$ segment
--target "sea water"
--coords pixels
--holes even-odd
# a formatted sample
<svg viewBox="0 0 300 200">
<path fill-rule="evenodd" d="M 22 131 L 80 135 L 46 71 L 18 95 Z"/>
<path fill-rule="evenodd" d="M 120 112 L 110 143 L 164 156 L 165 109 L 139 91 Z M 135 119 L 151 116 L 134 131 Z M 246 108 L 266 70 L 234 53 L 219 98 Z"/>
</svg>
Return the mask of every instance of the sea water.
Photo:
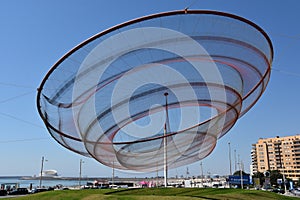
<svg viewBox="0 0 300 200">
<path fill-rule="evenodd" d="M 0 185 L 5 183 L 9 183 L 13 184 L 14 183 L 18 183 L 19 185 L 19 187 L 24 187 L 29 188 L 31 184 L 33 188 L 39 187 L 40 183 L 40 181 L 39 179 L 29 180 L 24 180 L 18 177 L 7 178 L 1 178 L 0 176 Z M 65 186 L 63 187 L 79 186 L 79 180 L 67 180 L 53 179 L 49 180 L 45 179 L 46 180 L 42 180 L 42 187 L 54 187 L 58 185 Z M 80 184 L 82 185 L 86 185 L 87 182 L 91 182 L 90 181 L 82 179 L 81 180 Z"/>
</svg>

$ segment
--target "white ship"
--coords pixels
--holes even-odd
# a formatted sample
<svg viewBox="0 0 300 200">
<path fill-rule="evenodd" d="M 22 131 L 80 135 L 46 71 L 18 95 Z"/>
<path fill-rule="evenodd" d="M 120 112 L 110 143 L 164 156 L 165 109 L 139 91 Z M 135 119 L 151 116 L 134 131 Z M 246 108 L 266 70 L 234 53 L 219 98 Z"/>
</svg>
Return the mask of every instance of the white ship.
<svg viewBox="0 0 300 200">
<path fill-rule="evenodd" d="M 42 172 L 42 177 L 45 178 L 58 178 L 59 177 L 57 171 L 55 170 L 45 170 Z M 41 175 L 41 174 L 39 175 L 40 177 Z"/>
<path fill-rule="evenodd" d="M 45 179 L 59 179 L 62 177 L 60 176 L 59 176 L 56 170 L 44 170 L 42 173 L 42 178 Z M 24 180 L 37 180 L 41 178 L 41 174 L 37 175 L 39 176 L 33 175 L 35 176 L 23 176 L 19 179 Z"/>
</svg>

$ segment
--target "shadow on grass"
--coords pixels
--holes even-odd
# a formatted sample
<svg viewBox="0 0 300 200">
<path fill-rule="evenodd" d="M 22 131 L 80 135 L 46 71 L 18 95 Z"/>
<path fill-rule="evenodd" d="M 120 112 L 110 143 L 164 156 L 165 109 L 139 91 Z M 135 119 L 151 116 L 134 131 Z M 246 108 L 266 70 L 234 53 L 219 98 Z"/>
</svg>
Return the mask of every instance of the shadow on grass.
<svg viewBox="0 0 300 200">
<path fill-rule="evenodd" d="M 110 192 L 106 192 L 103 194 L 108 195 L 117 194 L 121 193 L 125 193 L 124 196 L 127 192 L 131 191 L 130 192 L 132 191 L 139 190 L 142 188 L 132 188 L 128 189 L 123 189 L 121 190 L 117 189 L 119 190 L 114 190 Z"/>
<path fill-rule="evenodd" d="M 178 196 L 187 197 L 203 199 L 212 200 L 217 200 L 219 199 L 207 197 L 203 196 L 195 195 L 188 194 L 192 192 L 195 192 L 193 188 L 192 190 L 188 189 L 181 190 L 179 189 L 175 190 L 173 189 L 168 192 L 168 189 L 164 191 L 164 188 L 161 188 L 162 190 L 158 192 L 157 188 L 152 190 L 146 190 L 142 188 L 130 188 L 132 189 L 128 189 L 116 190 L 104 193 L 106 195 L 132 195 L 141 196 L 145 195 L 162 196 L 173 196 L 180 197 Z"/>
<path fill-rule="evenodd" d="M 197 198 L 211 200 L 218 200 L 220 199 L 206 197 L 200 196 L 185 196 L 188 197 Z"/>
</svg>

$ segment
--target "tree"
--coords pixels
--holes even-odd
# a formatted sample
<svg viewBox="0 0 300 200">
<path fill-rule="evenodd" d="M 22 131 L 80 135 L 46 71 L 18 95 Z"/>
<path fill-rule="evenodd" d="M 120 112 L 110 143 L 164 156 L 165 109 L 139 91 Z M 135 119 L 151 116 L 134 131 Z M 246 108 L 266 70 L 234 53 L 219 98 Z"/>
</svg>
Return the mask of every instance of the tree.
<svg viewBox="0 0 300 200">
<path fill-rule="evenodd" d="M 295 186 L 300 187 L 300 178 L 299 178 L 296 183 Z"/>
<path fill-rule="evenodd" d="M 270 179 L 270 183 L 272 187 L 274 184 L 277 188 L 279 186 L 283 187 L 284 186 L 283 179 L 283 175 L 277 170 L 270 170 L 268 175 Z M 259 178 L 260 180 L 260 184 L 263 185 L 264 185 L 265 180 L 266 176 L 264 175 L 267 173 L 256 172 L 258 173 L 256 173 L 252 176 L 253 180 L 255 178 Z M 282 179 L 282 183 L 280 186 L 277 181 L 278 179 Z"/>
<path fill-rule="evenodd" d="M 277 170 L 271 170 L 270 173 L 270 181 L 271 185 L 275 185 L 278 186 L 277 180 L 280 179 L 282 179 L 283 182 L 283 175 Z M 283 184 L 279 185 L 282 186 L 283 186 Z"/>
<path fill-rule="evenodd" d="M 264 177 L 264 174 L 260 172 L 257 172 L 251 177 L 256 178 L 260 178 L 260 179 Z"/>
<path fill-rule="evenodd" d="M 232 174 L 235 176 L 240 176 L 241 175 L 241 171 L 239 170 L 237 171 L 236 171 Z M 248 174 L 243 171 L 242 170 L 242 175 L 250 175 Z"/>
<path fill-rule="evenodd" d="M 256 177 L 257 178 L 259 179 L 259 184 L 262 185 L 264 184 L 265 180 L 264 174 L 260 172 L 256 172 L 252 177 L 254 181 Z M 261 186 L 256 185 L 259 187 Z"/>
</svg>

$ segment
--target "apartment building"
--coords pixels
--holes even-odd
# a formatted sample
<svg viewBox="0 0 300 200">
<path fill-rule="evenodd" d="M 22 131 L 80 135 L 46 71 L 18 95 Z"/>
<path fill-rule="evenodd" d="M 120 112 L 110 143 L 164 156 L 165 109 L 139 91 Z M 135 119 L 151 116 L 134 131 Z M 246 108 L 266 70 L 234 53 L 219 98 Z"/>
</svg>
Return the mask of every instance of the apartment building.
<svg viewBox="0 0 300 200">
<path fill-rule="evenodd" d="M 285 175 L 285 177 L 290 178 L 294 180 L 299 180 L 300 176 L 300 135 L 296 135 L 294 136 L 280 137 L 278 136 L 274 138 L 268 138 L 264 139 L 260 138 L 257 143 L 252 145 L 251 156 L 252 160 L 251 171 L 253 173 L 260 172 L 264 172 L 268 170 L 277 170 L 281 173 Z"/>
</svg>

